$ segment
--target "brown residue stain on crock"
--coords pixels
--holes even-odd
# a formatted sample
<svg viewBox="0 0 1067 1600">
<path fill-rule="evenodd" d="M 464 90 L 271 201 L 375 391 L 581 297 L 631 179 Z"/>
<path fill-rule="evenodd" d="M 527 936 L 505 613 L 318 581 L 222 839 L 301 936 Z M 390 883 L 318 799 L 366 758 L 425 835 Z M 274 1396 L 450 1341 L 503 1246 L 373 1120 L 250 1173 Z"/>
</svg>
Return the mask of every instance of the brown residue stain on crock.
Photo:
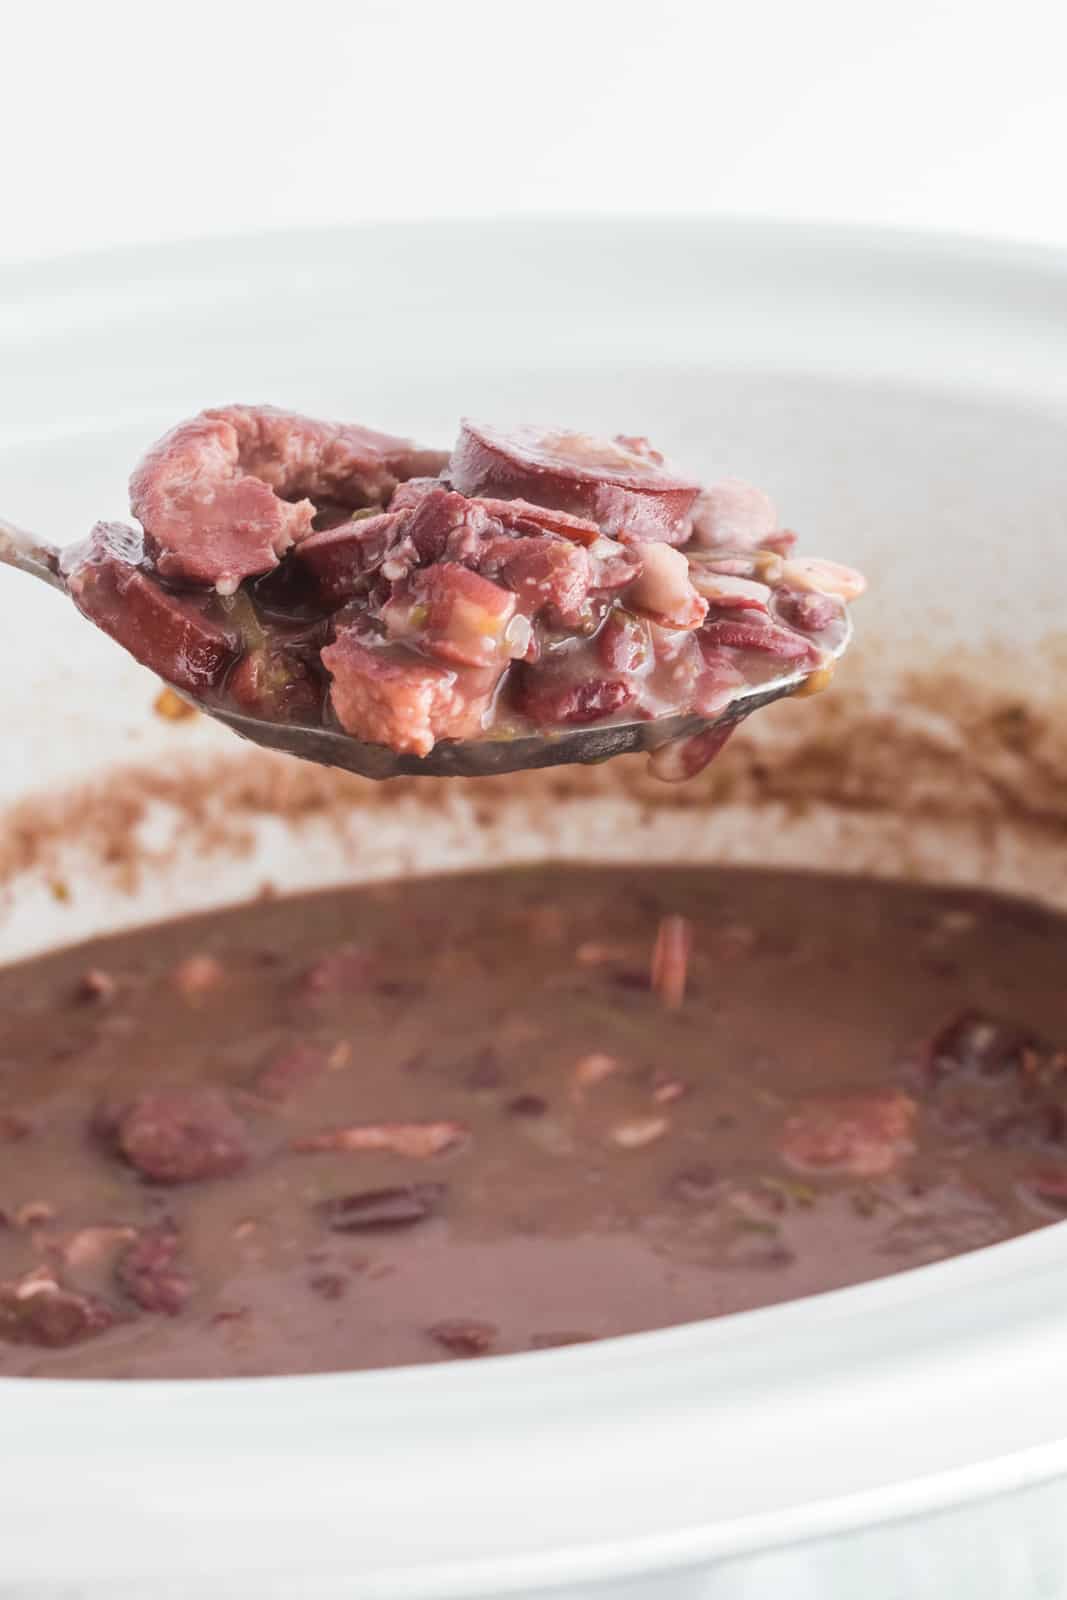
<svg viewBox="0 0 1067 1600">
<path fill-rule="evenodd" d="M 0 885 L 29 872 L 54 873 L 71 844 L 91 853 L 106 879 L 133 890 L 143 866 L 166 864 L 168 847 L 143 837 L 144 824 L 160 807 L 179 819 L 182 851 L 193 843 L 202 856 L 248 854 L 261 819 L 275 817 L 294 827 L 327 824 L 336 834 L 340 854 L 350 860 L 373 845 L 373 814 L 416 792 L 423 802 L 440 804 L 463 791 L 476 824 L 490 824 L 501 801 L 527 801 L 534 807 L 623 795 L 647 818 L 671 808 L 777 804 L 798 812 L 817 806 L 845 813 L 1014 823 L 1046 832 L 1060 842 L 1067 831 L 1067 706 L 1048 697 L 1026 700 L 1002 685 L 1017 682 L 1020 663 L 957 653 L 949 664 L 900 677 L 891 688 L 867 687 L 866 674 L 851 663 L 838 688 L 816 699 L 777 706 L 753 718 L 705 773 L 685 785 L 664 785 L 648 776 L 644 757 L 623 758 L 599 768 L 566 767 L 488 780 L 400 779 L 381 784 L 263 752 L 186 759 L 164 771 L 137 766 L 114 772 L 103 782 L 21 803 L 0 820 Z M 1067 659 L 1067 640 L 1044 645 L 1043 671 Z"/>
<path fill-rule="evenodd" d="M 562 769 L 546 778 L 555 797 L 571 799 L 591 793 L 626 791 L 653 810 L 776 802 L 798 810 L 817 805 L 847 811 L 1036 825 L 1059 833 L 1067 831 L 1067 707 L 1027 701 L 996 686 L 996 674 L 983 684 L 965 663 L 941 671 L 908 674 L 900 679 L 891 699 L 866 691 L 855 681 L 818 699 L 781 704 L 755 716 L 702 775 L 686 784 L 665 786 L 650 778 L 639 758 L 615 763 L 611 770 Z"/>
<path fill-rule="evenodd" d="M 103 874 L 134 890 L 141 865 L 163 863 L 166 853 L 142 840 L 141 829 L 159 807 L 181 818 L 182 847 L 194 841 L 200 854 L 248 854 L 254 845 L 255 823 L 266 815 L 281 818 L 291 825 L 330 818 L 342 835 L 347 822 L 385 797 L 375 794 L 375 786 L 345 774 L 263 753 L 241 754 L 186 760 L 163 771 L 135 765 L 114 770 L 104 781 L 71 789 L 53 799 L 36 797 L 11 809 L 0 823 L 0 883 L 8 883 L 25 872 L 48 869 L 72 843 L 92 855 Z"/>
</svg>

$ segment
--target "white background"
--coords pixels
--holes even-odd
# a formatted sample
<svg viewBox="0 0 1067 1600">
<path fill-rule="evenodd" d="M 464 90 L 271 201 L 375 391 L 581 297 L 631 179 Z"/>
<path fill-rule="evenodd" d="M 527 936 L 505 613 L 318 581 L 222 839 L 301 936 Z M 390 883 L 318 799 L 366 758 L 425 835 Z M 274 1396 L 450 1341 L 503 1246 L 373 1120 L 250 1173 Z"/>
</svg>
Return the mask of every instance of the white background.
<svg viewBox="0 0 1067 1600">
<path fill-rule="evenodd" d="M 0 260 L 89 247 L 307 222 L 561 210 L 736 212 L 932 226 L 1067 244 L 1067 25 L 1063 0 L 712 0 L 436 0 L 301 0 L 55 3 L 0 0 L 3 87 L 0 93 Z"/>
</svg>

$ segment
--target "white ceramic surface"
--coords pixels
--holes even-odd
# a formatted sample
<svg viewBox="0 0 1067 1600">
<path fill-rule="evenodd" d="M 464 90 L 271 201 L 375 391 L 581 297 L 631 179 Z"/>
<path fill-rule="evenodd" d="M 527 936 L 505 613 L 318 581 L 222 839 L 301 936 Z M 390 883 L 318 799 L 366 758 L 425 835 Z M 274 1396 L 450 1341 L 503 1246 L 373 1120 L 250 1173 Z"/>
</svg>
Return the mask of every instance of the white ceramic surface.
<svg viewBox="0 0 1067 1600">
<path fill-rule="evenodd" d="M 927 1600 L 1056 1600 L 1067 1594 L 1067 1228 L 1052 1229 L 942 1265 L 768 1311 L 567 1351 L 464 1365 L 323 1378 L 126 1386 L 0 1382 L 0 1596 L 31 1600 L 242 1600 L 608 1594 L 627 1600 Z M 693 467 L 754 477 L 771 487 L 812 546 L 870 568 L 878 597 L 861 666 L 878 692 L 897 693 L 900 662 L 932 645 L 1002 646 L 998 669 L 1014 692 L 1056 695 L 1053 657 L 1015 644 L 1055 633 L 1067 611 L 1062 555 L 1067 524 L 1067 265 L 1056 255 L 901 236 L 677 222 L 415 227 L 298 235 L 113 255 L 0 271 L 0 497 L 6 514 L 60 540 L 123 508 L 123 473 L 138 447 L 176 417 L 209 401 L 264 398 L 444 440 L 460 410 L 643 429 Z M 636 807 L 612 795 L 533 819 L 510 804 L 484 829 L 459 790 L 427 816 L 408 798 L 346 838 L 261 817 L 251 853 L 197 874 L 179 857 L 146 874 L 137 900 L 107 889 L 91 860 L 66 863 L 72 898 L 59 904 L 34 874 L 15 884 L 0 921 L 8 955 L 178 907 L 230 900 L 264 878 L 291 885 L 506 854 L 753 855 L 866 862 L 884 834 L 733 814 L 657 814 L 640 832 Z M 4 572 L 2 805 L 38 792 L 51 804 L 74 784 L 130 761 L 160 770 L 232 751 L 221 730 L 148 718 L 153 681 L 44 592 Z M 1043 865 L 1010 848 L 988 857 L 931 853 L 921 871 L 998 877 L 1062 899 L 1063 847 Z M 161 806 L 149 822 L 170 840 L 184 822 Z"/>
<path fill-rule="evenodd" d="M 655 209 L 937 226 L 1067 244 L 1067 208 L 1059 197 L 1067 118 L 1062 74 L 1067 18 L 1058 0 L 1014 0 L 1009 13 L 991 0 L 896 0 L 888 7 L 838 0 L 756 0 L 744 6 L 708 0 L 539 0 L 535 15 L 514 0 L 302 0 L 296 23 L 286 0 L 249 4 L 183 0 L 180 27 L 146 14 L 141 0 L 98 0 L 87 6 L 62 3 L 62 48 L 57 50 L 55 7 L 16 6 L 5 33 L 3 196 L 0 261 L 140 240 L 167 240 L 237 229 L 410 218 Z"/>
</svg>

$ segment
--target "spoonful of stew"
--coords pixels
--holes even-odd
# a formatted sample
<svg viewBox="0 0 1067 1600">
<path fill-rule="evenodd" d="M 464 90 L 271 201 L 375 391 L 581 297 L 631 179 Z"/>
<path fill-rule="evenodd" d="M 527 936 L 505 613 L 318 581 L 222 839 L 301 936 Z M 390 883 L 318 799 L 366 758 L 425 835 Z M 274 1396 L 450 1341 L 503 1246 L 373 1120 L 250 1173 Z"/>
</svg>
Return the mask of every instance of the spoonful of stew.
<svg viewBox="0 0 1067 1600">
<path fill-rule="evenodd" d="M 149 451 L 129 481 L 132 523 L 97 523 L 85 541 L 60 551 L 0 520 L 0 560 L 66 591 L 82 613 L 195 706 L 257 744 L 378 779 L 398 775 L 485 775 L 648 751 L 656 775 L 672 781 L 698 773 L 748 713 L 785 695 L 823 687 L 852 635 L 846 604 L 863 592 L 863 578 L 849 567 L 800 555 L 764 492 L 733 479 L 705 486 L 675 471 L 643 437 L 598 438 L 560 429 L 463 424 L 451 455 L 355 425 L 318 421 L 267 406 L 212 409 L 176 427 Z"/>
</svg>

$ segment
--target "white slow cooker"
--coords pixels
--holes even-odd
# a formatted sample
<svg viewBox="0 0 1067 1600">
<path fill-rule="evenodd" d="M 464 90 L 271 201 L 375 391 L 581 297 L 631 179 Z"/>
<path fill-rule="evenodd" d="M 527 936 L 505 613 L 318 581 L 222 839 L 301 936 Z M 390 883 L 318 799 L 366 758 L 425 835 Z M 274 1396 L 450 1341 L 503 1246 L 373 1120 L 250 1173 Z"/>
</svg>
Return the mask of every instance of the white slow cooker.
<svg viewBox="0 0 1067 1600">
<path fill-rule="evenodd" d="M 587 774 L 382 787 L 265 757 L 204 722 L 165 722 L 151 712 L 158 685 L 53 594 L 3 571 L 0 956 L 7 958 L 249 894 L 511 858 L 767 860 L 999 886 L 1067 907 L 1067 260 L 1052 254 L 899 235 L 688 221 L 526 221 L 289 234 L 62 260 L 0 272 L 0 511 L 60 542 L 125 509 L 124 474 L 143 444 L 184 413 L 227 400 L 271 401 L 447 442 L 460 412 L 645 432 L 686 465 L 765 483 L 811 550 L 861 565 L 873 580 L 854 651 L 831 694 L 765 713 L 694 787 L 657 788 L 632 761 Z M 770 1309 L 569 1350 L 378 1373 L 268 1380 L 132 1384 L 0 1380 L 0 1596 L 5 1600 L 237 1600 L 609 1595 L 620 1600 L 1054 1600 L 1067 1592 L 1067 1227 L 1061 1225 L 936 1266 Z"/>
</svg>

